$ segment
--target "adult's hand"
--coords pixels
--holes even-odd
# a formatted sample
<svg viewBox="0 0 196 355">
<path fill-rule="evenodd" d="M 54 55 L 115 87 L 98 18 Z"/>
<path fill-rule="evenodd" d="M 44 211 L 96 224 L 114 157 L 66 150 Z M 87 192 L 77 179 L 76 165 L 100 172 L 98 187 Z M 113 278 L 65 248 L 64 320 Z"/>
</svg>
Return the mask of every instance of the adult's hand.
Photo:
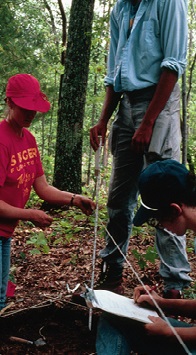
<svg viewBox="0 0 196 355">
<path fill-rule="evenodd" d="M 103 146 L 105 142 L 105 138 L 107 129 L 107 124 L 105 122 L 101 121 L 100 120 L 97 124 L 90 129 L 90 142 L 93 149 L 95 151 L 99 148 L 100 142 L 99 136 L 103 137 L 102 138 L 102 144 Z"/>
<path fill-rule="evenodd" d="M 151 138 L 154 125 L 157 118 L 165 106 L 177 81 L 178 77 L 178 72 L 174 71 L 167 68 L 163 68 L 159 81 L 157 85 L 155 93 L 153 97 L 143 118 L 142 122 L 140 126 L 135 133 L 132 139 L 132 148 L 135 152 L 139 154 L 143 154 L 147 150 L 150 143 Z"/>
<path fill-rule="evenodd" d="M 123 93 L 115 92 L 113 86 L 111 86 L 111 85 L 106 87 L 106 93 L 105 98 L 102 109 L 99 121 L 98 122 L 95 126 L 90 129 L 90 141 L 92 148 L 93 148 L 95 152 L 99 147 L 100 142 L 99 141 L 99 136 L 103 137 L 102 138 L 102 145 L 104 145 L 107 128 L 107 124 L 118 104 L 122 94 Z"/>
<path fill-rule="evenodd" d="M 136 131 L 132 139 L 131 146 L 133 151 L 138 154 L 144 154 L 144 153 L 148 148 L 152 136 L 153 128 L 150 124 L 148 125 L 141 123 L 141 124 L 137 130 Z"/>
</svg>

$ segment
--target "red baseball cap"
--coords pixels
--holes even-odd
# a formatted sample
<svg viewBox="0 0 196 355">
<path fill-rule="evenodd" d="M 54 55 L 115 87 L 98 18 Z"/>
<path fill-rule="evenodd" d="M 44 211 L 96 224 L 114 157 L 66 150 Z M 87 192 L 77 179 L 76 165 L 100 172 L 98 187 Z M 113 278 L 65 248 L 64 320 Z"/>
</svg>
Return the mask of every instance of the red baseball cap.
<svg viewBox="0 0 196 355">
<path fill-rule="evenodd" d="M 17 74 L 9 78 L 6 89 L 6 97 L 11 98 L 14 103 L 18 106 L 25 109 L 37 111 L 42 112 L 47 112 L 50 108 L 50 104 L 46 96 L 40 89 L 40 85 L 37 79 L 33 76 L 29 74 Z"/>
</svg>

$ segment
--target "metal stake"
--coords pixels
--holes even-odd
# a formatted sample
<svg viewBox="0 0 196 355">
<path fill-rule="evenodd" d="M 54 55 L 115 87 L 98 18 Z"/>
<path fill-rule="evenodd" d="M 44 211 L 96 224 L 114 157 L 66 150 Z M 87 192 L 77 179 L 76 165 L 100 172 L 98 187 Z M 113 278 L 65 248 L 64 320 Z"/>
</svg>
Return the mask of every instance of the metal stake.
<svg viewBox="0 0 196 355">
<path fill-rule="evenodd" d="M 96 260 L 96 243 L 97 239 L 98 219 L 99 200 L 100 182 L 100 168 L 101 152 L 102 142 L 102 138 L 103 137 L 99 136 L 99 147 L 95 154 L 95 166 L 96 186 L 96 205 L 95 214 L 94 233 L 93 253 L 92 260 L 92 268 L 91 285 L 91 289 L 93 289 L 94 285 L 95 262 Z M 93 329 L 92 328 L 92 308 L 90 308 L 89 313 L 89 330 Z"/>
</svg>

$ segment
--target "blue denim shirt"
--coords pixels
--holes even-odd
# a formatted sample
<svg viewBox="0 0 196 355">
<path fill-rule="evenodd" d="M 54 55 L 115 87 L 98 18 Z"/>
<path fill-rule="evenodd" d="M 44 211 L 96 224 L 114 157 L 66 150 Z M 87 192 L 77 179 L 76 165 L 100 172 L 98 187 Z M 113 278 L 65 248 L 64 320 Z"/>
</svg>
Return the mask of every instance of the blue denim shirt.
<svg viewBox="0 0 196 355">
<path fill-rule="evenodd" d="M 111 37 L 109 54 L 107 75 L 105 78 L 105 85 L 114 85 L 114 90 L 118 92 L 129 91 L 145 88 L 158 83 L 161 72 L 161 68 L 165 67 L 177 72 L 179 77 L 183 73 L 186 65 L 187 39 L 187 0 L 142 0 L 136 15 L 130 35 L 128 36 L 131 5 L 130 0 L 118 0 L 111 13 L 110 22 Z"/>
</svg>

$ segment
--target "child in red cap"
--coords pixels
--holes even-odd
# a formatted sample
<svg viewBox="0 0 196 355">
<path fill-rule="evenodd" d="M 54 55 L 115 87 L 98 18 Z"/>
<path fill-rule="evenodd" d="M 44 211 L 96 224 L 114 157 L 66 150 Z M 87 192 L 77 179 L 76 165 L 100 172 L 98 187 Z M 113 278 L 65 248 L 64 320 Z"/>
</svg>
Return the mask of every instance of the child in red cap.
<svg viewBox="0 0 196 355">
<path fill-rule="evenodd" d="M 35 225 L 41 228 L 48 227 L 52 222 L 52 217 L 41 210 L 33 209 L 24 207 L 29 198 L 32 186 L 40 198 L 51 203 L 61 205 L 59 206 L 68 205 L 75 206 L 81 209 L 86 215 L 90 215 L 93 211 L 95 207 L 95 203 L 87 197 L 69 192 L 65 191 L 61 191 L 54 187 L 49 185 L 45 176 L 35 138 L 27 129 L 31 124 L 37 112 L 47 112 L 50 108 L 50 104 L 45 94 L 41 92 L 39 82 L 34 76 L 27 74 L 18 74 L 11 77 L 8 81 L 6 89 L 6 101 L 8 108 L 8 115 L 0 124 L 0 229 L 0 310 L 5 307 L 6 295 L 10 264 L 10 254 L 11 238 L 15 228 L 19 220 L 26 220 L 30 221 Z"/>
</svg>

